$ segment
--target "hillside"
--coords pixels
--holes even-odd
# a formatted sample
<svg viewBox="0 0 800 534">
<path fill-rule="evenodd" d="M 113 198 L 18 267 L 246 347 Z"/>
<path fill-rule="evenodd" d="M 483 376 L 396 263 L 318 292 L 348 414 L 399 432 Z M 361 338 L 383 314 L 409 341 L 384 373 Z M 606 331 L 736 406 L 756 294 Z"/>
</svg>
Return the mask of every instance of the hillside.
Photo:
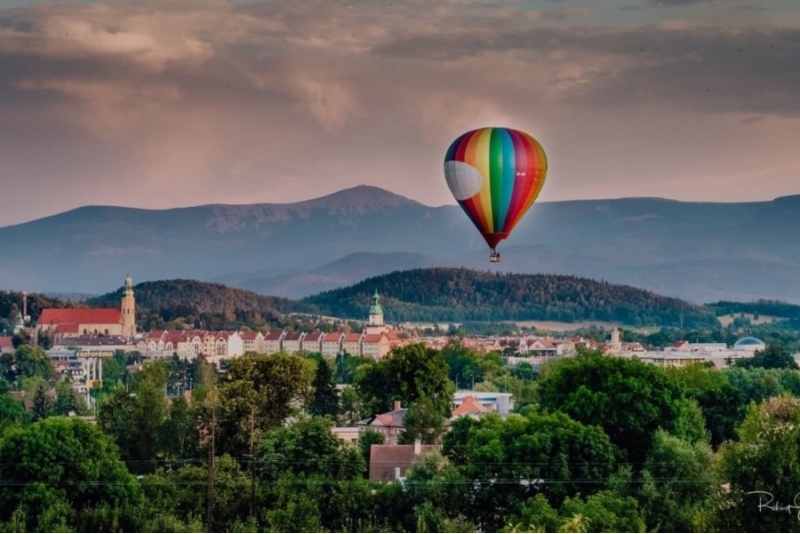
<svg viewBox="0 0 800 534">
<path fill-rule="evenodd" d="M 137 309 L 137 323 L 146 329 L 164 327 L 163 323 L 180 319 L 189 327 L 196 326 L 209 329 L 228 329 L 246 326 L 257 328 L 269 324 L 279 324 L 281 314 L 280 309 L 289 309 L 291 302 L 285 299 L 260 295 L 245 290 L 227 287 L 221 284 L 202 282 L 191 280 L 167 280 L 141 283 L 134 286 Z M 87 300 L 87 305 L 105 307 L 118 306 L 122 296 L 122 288 L 113 292 Z"/>
<path fill-rule="evenodd" d="M 359 186 L 320 198 L 288 204 L 214 205 L 162 210 L 90 206 L 14 226 L 0 228 L 0 250 L 14 251 L 0 256 L 0 287 L 31 291 L 98 294 L 119 286 L 128 271 L 138 281 L 174 279 L 206 280 L 284 297 L 298 298 L 356 283 L 364 278 L 415 267 L 489 268 L 486 246 L 458 206 L 431 207 L 375 187 Z M 742 203 L 691 203 L 649 198 L 539 202 L 500 248 L 504 262 L 492 269 L 521 273 L 552 273 L 597 279 L 639 287 L 692 302 L 778 300 L 800 304 L 800 232 L 800 195 L 765 201 Z"/>
<path fill-rule="evenodd" d="M 673 298 L 666 297 L 644 290 L 571 276 L 547 275 L 506 274 L 451 268 L 433 268 L 396 272 L 368 279 L 349 287 L 322 293 L 302 300 L 307 310 L 335 316 L 361 318 L 368 313 L 372 295 L 376 290 L 381 294 L 386 319 L 392 321 L 477 321 L 550 320 L 571 322 L 584 320 L 611 321 L 637 326 L 654 325 L 696 327 L 719 326 L 715 316 L 710 310 Z"/>
</svg>

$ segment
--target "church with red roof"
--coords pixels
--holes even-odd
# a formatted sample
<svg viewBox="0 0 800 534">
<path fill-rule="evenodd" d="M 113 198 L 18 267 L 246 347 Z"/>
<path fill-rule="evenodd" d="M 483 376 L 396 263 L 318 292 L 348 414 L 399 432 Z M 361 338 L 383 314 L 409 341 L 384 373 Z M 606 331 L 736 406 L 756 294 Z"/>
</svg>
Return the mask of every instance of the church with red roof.
<svg viewBox="0 0 800 534">
<path fill-rule="evenodd" d="M 37 337 L 42 334 L 47 335 L 57 342 L 62 338 L 86 335 L 95 335 L 133 337 L 136 335 L 135 316 L 135 302 L 132 279 L 129 274 L 125 280 L 125 284 L 120 308 L 73 308 L 55 309 L 51 308 L 43 309 L 38 319 L 36 327 Z"/>
</svg>

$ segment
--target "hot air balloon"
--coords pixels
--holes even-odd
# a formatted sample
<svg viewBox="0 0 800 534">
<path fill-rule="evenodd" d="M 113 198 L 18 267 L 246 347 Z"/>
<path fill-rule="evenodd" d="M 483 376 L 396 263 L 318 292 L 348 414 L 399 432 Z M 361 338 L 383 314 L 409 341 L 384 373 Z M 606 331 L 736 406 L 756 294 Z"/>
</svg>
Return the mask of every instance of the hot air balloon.
<svg viewBox="0 0 800 534">
<path fill-rule="evenodd" d="M 500 262 L 500 256 L 496 250 L 498 243 L 509 236 L 511 232 L 535 201 L 545 182 L 547 169 L 547 161 L 545 153 L 538 141 L 528 134 L 514 129 L 499 127 L 486 127 L 464 133 L 452 143 L 447 151 L 444 162 L 445 177 L 452 194 L 482 235 L 491 250 L 490 262 Z"/>
</svg>

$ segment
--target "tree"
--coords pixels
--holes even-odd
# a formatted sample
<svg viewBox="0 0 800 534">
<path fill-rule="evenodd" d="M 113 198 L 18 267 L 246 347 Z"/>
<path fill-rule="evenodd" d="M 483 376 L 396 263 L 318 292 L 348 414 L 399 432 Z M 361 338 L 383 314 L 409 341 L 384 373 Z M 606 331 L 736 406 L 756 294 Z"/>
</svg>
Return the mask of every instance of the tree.
<svg viewBox="0 0 800 534">
<path fill-rule="evenodd" d="M 708 526 L 701 523 L 705 511 L 714 509 L 711 498 L 714 493 L 716 480 L 712 470 L 712 451 L 706 443 L 690 443 L 658 430 L 654 437 L 652 450 L 648 453 L 642 473 L 642 483 L 638 493 L 639 500 L 642 504 L 643 516 L 649 529 L 661 532 L 676 532 L 709 531 Z"/>
<path fill-rule="evenodd" d="M 23 403 L 12 399 L 8 393 L 0 394 L 0 439 L 9 430 L 16 427 L 20 427 L 26 425 L 29 421 L 30 417 L 26 412 Z"/>
<path fill-rule="evenodd" d="M 751 404 L 744 420 L 737 430 L 739 441 L 729 442 L 721 447 L 719 455 L 721 482 L 727 489 L 718 494 L 718 510 L 716 528 L 722 530 L 733 529 L 750 532 L 774 532 L 795 531 L 799 528 L 796 512 L 797 496 L 800 492 L 800 464 L 797 460 L 800 455 L 800 399 L 787 396 L 771 398 L 758 405 Z"/>
<path fill-rule="evenodd" d="M 564 359 L 544 367 L 539 383 L 540 405 L 551 411 L 561 410 L 575 420 L 588 425 L 600 424 L 616 446 L 627 452 L 628 458 L 635 464 L 640 466 L 650 446 L 653 435 L 659 427 L 672 431 L 681 419 L 681 409 L 687 407 L 683 402 L 683 390 L 679 382 L 659 368 L 639 361 L 605 356 L 596 352 L 582 352 L 576 358 Z"/>
<path fill-rule="evenodd" d="M 162 362 L 146 363 L 138 373 L 130 394 L 120 388 L 111 398 L 107 399 L 99 406 L 98 425 L 115 438 L 121 450 L 123 459 L 130 464 L 130 470 L 140 473 L 152 471 L 156 466 L 155 462 L 163 453 L 163 429 L 168 413 L 168 405 L 165 392 L 167 369 Z"/>
<path fill-rule="evenodd" d="M 311 391 L 311 374 L 310 363 L 300 356 L 283 354 L 269 355 L 258 355 L 250 353 L 235 359 L 231 363 L 226 374 L 220 380 L 218 386 L 220 401 L 219 405 L 218 428 L 219 451 L 238 456 L 248 451 L 251 432 L 251 413 L 254 413 L 255 427 L 260 433 L 281 426 L 288 417 L 297 411 L 297 407 L 307 404 Z"/>
<path fill-rule="evenodd" d="M 752 358 L 742 359 L 737 360 L 734 365 L 741 368 L 751 368 L 758 367 L 766 369 L 798 369 L 798 366 L 794 358 L 781 346 L 772 342 L 762 351 L 756 351 Z"/>
<path fill-rule="evenodd" d="M 0 520 L 9 521 L 17 509 L 24 519 L 26 531 L 34 531 L 46 526 L 40 524 L 59 502 L 77 512 L 105 503 L 115 506 L 138 500 L 139 490 L 136 479 L 131 476 L 120 461 L 118 450 L 111 439 L 94 426 L 81 420 L 53 417 L 38 422 L 28 427 L 11 430 L 0 442 L 0 455 L 3 459 L 3 484 L 0 488 Z M 75 517 L 67 509 L 65 515 Z M 105 525 L 102 530 L 108 530 L 111 525 Z"/>
<path fill-rule="evenodd" d="M 53 404 L 49 395 L 47 387 L 44 383 L 40 383 L 35 392 L 31 412 L 31 417 L 34 422 L 48 417 L 52 414 Z"/>
<path fill-rule="evenodd" d="M 56 384 L 55 391 L 56 396 L 53 411 L 55 415 L 82 415 L 86 413 L 88 409 L 85 398 L 79 394 L 73 387 L 71 383 L 66 380 L 62 380 Z"/>
<path fill-rule="evenodd" d="M 443 451 L 464 476 L 475 483 L 470 520 L 492 530 L 502 528 L 509 513 L 515 511 L 525 500 L 543 492 L 553 503 L 560 504 L 564 498 L 579 493 L 590 494 L 603 488 L 610 475 L 615 471 L 619 453 L 601 428 L 594 426 L 585 426 L 562 413 L 542 414 L 528 408 L 521 414 L 512 414 L 506 419 L 491 413 L 476 421 L 458 422 L 457 429 L 444 437 Z"/>
<path fill-rule="evenodd" d="M 445 430 L 445 419 L 428 398 L 422 397 L 413 402 L 409 408 L 403 420 L 403 424 L 404 428 L 398 442 L 400 444 L 413 444 L 416 439 L 420 439 L 422 443 L 431 444 L 438 443 Z"/>
<path fill-rule="evenodd" d="M 12 354 L 3 354 L 0 358 L 0 369 L 3 374 L 3 378 L 9 382 L 13 383 L 22 378 L 28 378 L 37 376 L 49 380 L 56 374 L 50 358 L 40 347 L 31 347 L 27 345 L 22 345 Z"/>
<path fill-rule="evenodd" d="M 419 343 L 393 349 L 385 359 L 360 368 L 355 381 L 356 387 L 367 409 L 373 413 L 379 413 L 389 410 L 395 400 L 400 400 L 409 406 L 422 397 L 427 398 L 434 411 L 444 417 L 450 417 L 453 399 L 454 385 L 448 378 L 448 367 L 441 352 Z"/>
<path fill-rule="evenodd" d="M 384 444 L 385 440 L 384 435 L 372 430 L 368 430 L 360 436 L 358 441 L 359 449 L 362 457 L 365 463 L 364 475 L 368 477 L 371 455 L 371 448 L 373 444 L 378 445 Z"/>
<path fill-rule="evenodd" d="M 354 387 L 350 386 L 346 386 L 341 393 L 340 423 L 346 426 L 354 425 L 367 414 L 363 414 L 363 405 L 360 396 Z"/>
<path fill-rule="evenodd" d="M 267 432 L 264 436 L 259 447 L 262 468 L 260 479 L 273 482 L 286 473 L 308 476 L 317 475 L 329 480 L 355 479 L 361 476 L 364 470 L 364 461 L 356 448 L 346 444 L 331 432 L 332 421 L 319 417 L 301 420 L 291 426 L 278 428 Z"/>
<path fill-rule="evenodd" d="M 309 414 L 317 416 L 329 416 L 335 419 L 339 411 L 339 395 L 332 379 L 332 371 L 328 362 L 323 358 L 317 366 L 316 372 L 312 383 L 313 393 L 312 399 L 309 408 Z"/>
</svg>

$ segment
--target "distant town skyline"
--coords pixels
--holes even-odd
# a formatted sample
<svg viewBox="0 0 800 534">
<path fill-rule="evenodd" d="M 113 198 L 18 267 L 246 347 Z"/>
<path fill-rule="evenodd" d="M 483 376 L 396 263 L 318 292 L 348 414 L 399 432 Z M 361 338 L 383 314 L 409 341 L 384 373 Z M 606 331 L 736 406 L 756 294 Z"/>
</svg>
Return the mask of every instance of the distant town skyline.
<svg viewBox="0 0 800 534">
<path fill-rule="evenodd" d="M 16 224 L 86 205 L 114 205 L 156 209 L 214 203 L 234 204 L 301 201 L 362 184 L 377 186 L 429 205 L 453 204 L 441 167 L 447 146 L 459 133 L 482 126 L 499 125 L 521 129 L 538 138 L 549 156 L 550 170 L 540 201 L 595 198 L 648 197 L 727 202 L 770 199 L 800 193 L 800 66 L 800 3 L 792 0 L 515 0 L 509 2 L 402 0 L 94 1 L 60 2 L 9 0 L 0 9 L 0 226 Z"/>
</svg>

